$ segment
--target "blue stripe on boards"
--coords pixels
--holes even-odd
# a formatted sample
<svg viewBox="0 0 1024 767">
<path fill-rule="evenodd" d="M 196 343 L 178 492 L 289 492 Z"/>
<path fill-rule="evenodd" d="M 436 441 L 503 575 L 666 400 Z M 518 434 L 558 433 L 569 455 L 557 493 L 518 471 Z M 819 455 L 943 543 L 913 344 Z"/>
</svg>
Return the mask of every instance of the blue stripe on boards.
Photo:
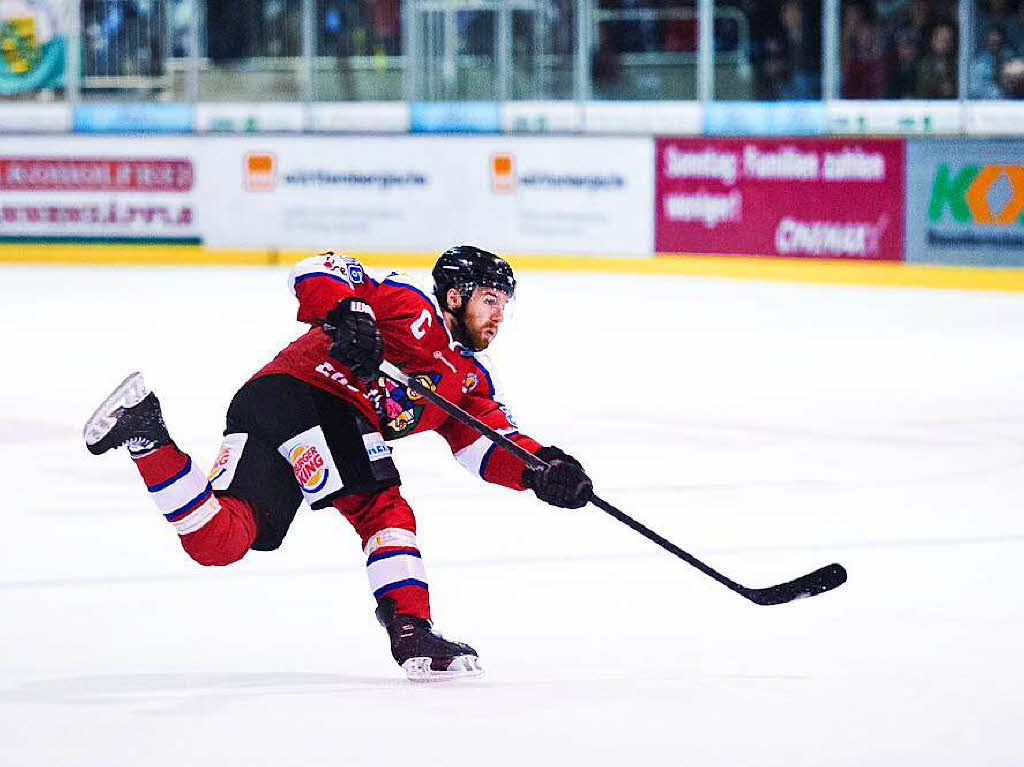
<svg viewBox="0 0 1024 767">
<path fill-rule="evenodd" d="M 396 556 L 405 555 L 421 558 L 421 554 L 417 549 L 409 548 L 382 552 L 376 552 L 368 557 L 366 565 L 369 565 L 375 562 Z"/>
<path fill-rule="evenodd" d="M 206 500 L 208 496 L 212 494 L 212 488 L 209 482 L 201 493 L 183 506 L 163 516 L 169 521 L 175 521 L 178 517 L 183 516 L 197 507 Z"/>
<path fill-rule="evenodd" d="M 155 485 L 147 486 L 149 492 L 153 493 L 165 489 L 175 482 L 186 476 L 190 471 L 192 467 L 191 457 L 187 457 L 187 459 L 183 469 L 166 480 Z"/>
<path fill-rule="evenodd" d="M 410 578 L 388 584 L 378 589 L 373 592 L 374 597 L 378 598 L 385 593 L 406 586 L 414 586 L 428 590 L 428 585 L 425 583 L 416 579 L 412 579 Z"/>
</svg>

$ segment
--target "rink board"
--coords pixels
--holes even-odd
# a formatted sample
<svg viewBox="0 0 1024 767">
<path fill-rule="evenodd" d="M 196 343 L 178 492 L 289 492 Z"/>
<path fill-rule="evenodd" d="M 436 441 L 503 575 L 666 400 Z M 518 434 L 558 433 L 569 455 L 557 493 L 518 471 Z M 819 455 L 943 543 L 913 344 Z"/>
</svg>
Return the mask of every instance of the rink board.
<svg viewBox="0 0 1024 767">
<path fill-rule="evenodd" d="M 427 266 L 452 243 L 475 243 L 509 257 L 519 268 L 600 273 L 705 275 L 746 279 L 1021 291 L 1024 244 L 1024 155 L 1021 142 L 860 138 L 727 138 L 588 136 L 405 136 L 132 136 L 6 137 L 0 157 L 0 263 L 280 265 L 324 249 L 342 250 L 374 266 Z"/>
</svg>

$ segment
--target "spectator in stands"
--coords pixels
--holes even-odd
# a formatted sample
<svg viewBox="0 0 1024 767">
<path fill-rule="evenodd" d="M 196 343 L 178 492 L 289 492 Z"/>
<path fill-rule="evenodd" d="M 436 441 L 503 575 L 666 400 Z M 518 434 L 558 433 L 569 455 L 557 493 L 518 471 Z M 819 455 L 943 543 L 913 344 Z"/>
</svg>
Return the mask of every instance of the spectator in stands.
<svg viewBox="0 0 1024 767">
<path fill-rule="evenodd" d="M 988 43 L 988 32 L 992 25 L 998 25 L 1004 32 L 1004 40 L 1013 48 L 1019 48 L 1022 42 L 1021 38 L 1022 28 L 1020 19 L 1016 14 L 1012 3 L 1008 0 L 988 0 L 978 4 L 978 11 L 975 22 L 975 51 L 980 52 L 986 48 Z"/>
<path fill-rule="evenodd" d="M 752 50 L 756 71 L 755 97 L 766 100 L 806 100 L 820 98 L 820 60 L 821 56 L 820 17 L 815 18 L 802 0 L 786 0 L 775 5 L 775 13 L 771 15 L 751 15 L 755 34 Z"/>
<path fill-rule="evenodd" d="M 373 33 L 373 54 L 378 55 L 394 56 L 400 52 L 400 13 L 399 0 L 372 0 L 369 4 L 368 15 L 371 20 L 371 26 Z"/>
<path fill-rule="evenodd" d="M 911 0 L 911 2 L 904 4 L 900 10 L 891 17 L 890 25 L 893 31 L 891 37 L 891 48 L 894 55 L 896 54 L 897 36 L 901 37 L 904 43 L 912 43 L 915 49 L 915 65 L 926 49 L 928 37 L 933 21 L 933 15 L 931 6 L 928 0 Z"/>
<path fill-rule="evenodd" d="M 650 14 L 653 4 L 652 0 L 620 0 L 621 8 L 624 13 L 620 34 L 624 45 L 623 52 L 649 52 L 659 50 L 658 22 Z"/>
<path fill-rule="evenodd" d="M 894 34 L 888 60 L 888 65 L 886 79 L 886 97 L 892 99 L 907 99 L 916 97 L 917 78 L 917 68 L 920 58 L 920 51 L 917 38 L 911 29 L 898 29 Z"/>
<path fill-rule="evenodd" d="M 785 77 L 780 84 L 779 93 L 781 99 L 806 100 L 819 98 L 821 77 L 820 71 L 821 47 L 819 31 L 820 24 L 807 24 L 804 4 L 799 0 L 787 0 L 781 4 L 780 20 L 783 33 L 782 37 L 785 65 Z"/>
<path fill-rule="evenodd" d="M 616 24 L 600 24 L 598 28 L 598 45 L 592 56 L 591 69 L 595 92 L 598 98 L 610 99 L 618 97 L 617 88 L 621 73 L 619 65 L 618 43 L 614 40 L 613 33 L 618 28 Z"/>
<path fill-rule="evenodd" d="M 1000 74 L 1000 88 L 1004 96 L 1008 98 L 1019 99 L 1024 98 L 1024 58 L 1017 57 L 1011 59 L 1004 64 Z"/>
<path fill-rule="evenodd" d="M 930 38 L 929 51 L 918 65 L 917 78 L 917 96 L 923 99 L 945 99 L 957 97 L 957 47 L 955 33 L 952 25 L 945 21 L 941 21 L 933 27 Z"/>
<path fill-rule="evenodd" d="M 840 53 L 842 69 L 842 93 L 844 98 L 855 99 L 874 99 L 883 97 L 885 71 L 883 38 L 875 19 L 874 7 L 864 2 L 856 1 L 847 3 L 844 7 L 841 32 Z"/>
<path fill-rule="evenodd" d="M 783 84 L 787 78 L 787 65 L 783 38 L 781 34 L 772 34 L 767 36 L 762 40 L 760 62 L 758 69 L 758 76 L 757 97 L 762 100 L 777 100 L 781 98 Z"/>
<path fill-rule="evenodd" d="M 998 24 L 990 24 L 985 32 L 985 46 L 976 52 L 972 60 L 968 80 L 968 96 L 973 99 L 998 99 L 1003 97 L 999 82 L 1004 64 L 1016 55 L 1016 51 L 1008 43 L 1004 29 Z"/>
</svg>

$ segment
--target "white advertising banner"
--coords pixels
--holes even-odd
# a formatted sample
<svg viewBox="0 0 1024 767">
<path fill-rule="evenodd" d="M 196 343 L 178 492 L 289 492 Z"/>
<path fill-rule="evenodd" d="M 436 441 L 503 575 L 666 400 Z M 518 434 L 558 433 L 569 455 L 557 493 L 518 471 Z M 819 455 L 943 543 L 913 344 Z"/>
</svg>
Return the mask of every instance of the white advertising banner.
<svg viewBox="0 0 1024 767">
<path fill-rule="evenodd" d="M 198 243 L 201 239 L 196 184 L 197 173 L 196 140 L 183 138 L 111 137 L 5 137 L 0 147 L 0 240 L 69 241 L 133 241 Z"/>
<path fill-rule="evenodd" d="M 653 250 L 653 142 L 646 138 L 509 138 L 497 136 L 293 137 L 278 136 L 258 138 L 210 138 L 204 144 L 204 164 L 199 187 L 204 204 L 204 241 L 211 245 L 352 250 L 441 250 L 459 241 L 506 252 L 573 253 L 647 255 Z"/>
<path fill-rule="evenodd" d="M 8 137 L 0 145 L 0 240 L 186 242 L 241 248 L 440 251 L 460 241 L 507 253 L 648 256 L 653 250 L 653 141 L 645 138 L 454 136 L 275 136 L 180 137 L 114 136 Z"/>
<path fill-rule="evenodd" d="M 460 141 L 459 158 L 463 179 L 453 240 L 493 245 L 494 249 L 512 252 L 573 253 L 620 255 L 649 255 L 653 250 L 653 141 L 648 138 L 494 138 Z"/>
<path fill-rule="evenodd" d="M 445 239 L 457 214 L 450 201 L 457 190 L 435 148 L 440 143 L 414 137 L 274 137 L 254 138 L 208 138 L 201 192 L 210 209 L 204 238 L 210 245 L 326 249 L 423 249 Z"/>
</svg>

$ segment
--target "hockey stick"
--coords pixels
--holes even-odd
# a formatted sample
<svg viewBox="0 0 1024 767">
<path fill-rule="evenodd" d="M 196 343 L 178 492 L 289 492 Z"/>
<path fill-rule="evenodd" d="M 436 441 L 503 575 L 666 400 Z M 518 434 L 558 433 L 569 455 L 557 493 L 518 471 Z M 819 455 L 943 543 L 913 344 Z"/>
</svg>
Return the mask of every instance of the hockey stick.
<svg viewBox="0 0 1024 767">
<path fill-rule="evenodd" d="M 751 588 L 741 585 L 719 572 L 597 496 L 593 494 L 588 501 L 603 511 L 728 588 L 758 605 L 777 605 L 820 594 L 832 590 L 846 582 L 848 574 L 842 565 L 833 563 L 788 582 L 764 588 Z M 385 360 L 380 367 L 381 372 L 393 381 L 418 393 L 458 421 L 475 430 L 497 445 L 532 466 L 543 467 L 549 464 L 502 435 Z"/>
</svg>

